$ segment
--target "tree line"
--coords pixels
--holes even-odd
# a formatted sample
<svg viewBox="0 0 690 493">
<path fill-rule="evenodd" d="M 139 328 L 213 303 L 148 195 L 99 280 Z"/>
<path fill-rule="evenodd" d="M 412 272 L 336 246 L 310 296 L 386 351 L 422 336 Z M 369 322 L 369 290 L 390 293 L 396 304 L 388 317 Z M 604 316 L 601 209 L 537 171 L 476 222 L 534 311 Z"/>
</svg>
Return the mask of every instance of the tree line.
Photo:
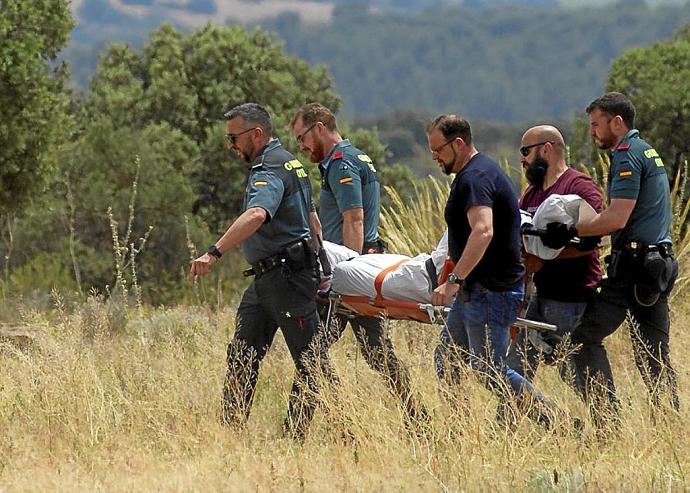
<svg viewBox="0 0 690 493">
<path fill-rule="evenodd" d="M 183 273 L 195 248 L 202 249 L 239 213 L 246 180 L 246 167 L 225 149 L 223 110 L 244 101 L 260 101 L 271 109 L 278 135 L 290 150 L 297 151 L 287 126 L 294 112 L 307 101 L 320 101 L 337 112 L 343 105 L 328 71 L 285 53 L 279 42 L 261 30 L 210 25 L 188 34 L 167 23 L 151 31 L 141 50 L 125 44 L 111 44 L 102 54 L 86 93 L 68 88 L 69 66 L 56 61 L 74 25 L 66 0 L 5 0 L 0 15 L 0 211 L 1 292 L 6 294 L 58 287 L 85 293 L 92 288 L 110 293 L 130 281 L 153 303 L 172 302 L 198 295 L 185 286 Z M 666 159 L 677 164 L 687 157 L 690 123 L 686 116 L 690 110 L 690 31 L 686 28 L 667 41 L 628 52 L 613 64 L 607 88 L 627 91 L 640 110 L 640 128 Z M 425 115 L 401 112 L 388 119 L 360 122 L 379 129 L 392 145 L 383 145 L 377 131 L 345 126 L 342 131 L 378 163 L 382 182 L 404 192 L 412 190 L 416 177 L 404 155 L 428 163 L 424 140 Z M 577 149 L 584 163 L 595 159 L 582 131 Z M 495 127 L 477 125 L 480 136 L 498 132 Z M 315 188 L 319 188 L 318 171 L 308 164 Z M 228 262 L 228 268 L 239 272 L 242 262 Z"/>
<path fill-rule="evenodd" d="M 336 9 L 331 23 L 322 25 L 302 24 L 297 14 L 285 14 L 262 25 L 267 31 L 274 31 L 284 40 L 287 51 L 313 64 L 325 64 L 336 79 L 336 88 L 344 101 L 344 112 L 350 116 L 374 115 L 400 108 L 415 108 L 437 113 L 451 108 L 472 118 L 515 123 L 547 117 L 569 118 L 601 92 L 611 63 L 629 47 L 640 47 L 667 37 L 690 21 L 690 3 L 652 7 L 641 1 L 627 1 L 603 6 L 578 8 L 502 5 L 492 8 L 444 7 L 413 13 L 377 12 L 345 5 Z"/>
</svg>

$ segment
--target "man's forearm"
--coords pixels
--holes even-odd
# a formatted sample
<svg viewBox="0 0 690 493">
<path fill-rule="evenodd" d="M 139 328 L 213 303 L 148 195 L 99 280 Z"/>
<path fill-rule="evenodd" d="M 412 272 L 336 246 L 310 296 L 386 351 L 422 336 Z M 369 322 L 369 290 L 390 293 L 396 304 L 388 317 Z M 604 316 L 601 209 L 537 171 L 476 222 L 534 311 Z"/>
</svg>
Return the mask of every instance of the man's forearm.
<svg viewBox="0 0 690 493">
<path fill-rule="evenodd" d="M 345 246 L 359 253 L 363 252 L 364 240 L 363 221 L 356 220 L 352 221 L 346 221 L 343 222 L 343 242 Z"/>
<path fill-rule="evenodd" d="M 624 228 L 628 221 L 636 204 L 636 200 L 628 199 L 613 199 L 609 207 L 600 214 L 594 217 L 591 221 L 581 222 L 576 225 L 578 236 L 602 236 L 607 235 Z"/>
<path fill-rule="evenodd" d="M 313 241 L 314 246 L 318 250 L 321 244 L 320 238 L 322 241 L 322 227 L 319 219 L 317 213 L 314 211 L 310 213 L 310 224 Z"/>
<path fill-rule="evenodd" d="M 225 233 L 216 243 L 217 248 L 224 253 L 240 244 L 248 238 L 258 230 L 264 222 L 266 218 L 266 210 L 256 207 L 247 210 L 235 220 Z"/>
<path fill-rule="evenodd" d="M 482 259 L 491 241 L 492 235 L 473 230 L 469 237 L 462 254 L 453 271 L 460 279 L 466 279 L 472 271 Z"/>
</svg>

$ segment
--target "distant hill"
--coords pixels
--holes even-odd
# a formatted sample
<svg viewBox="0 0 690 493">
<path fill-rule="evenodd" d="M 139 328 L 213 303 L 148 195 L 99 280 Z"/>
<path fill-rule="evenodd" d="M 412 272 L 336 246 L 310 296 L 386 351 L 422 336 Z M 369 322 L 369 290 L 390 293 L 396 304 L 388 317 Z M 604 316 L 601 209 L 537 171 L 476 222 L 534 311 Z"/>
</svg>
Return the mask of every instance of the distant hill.
<svg viewBox="0 0 690 493">
<path fill-rule="evenodd" d="M 85 88 L 96 64 L 96 53 L 112 40 L 141 45 L 150 31 L 167 19 L 188 30 L 207 22 L 258 25 L 284 39 L 286 50 L 314 64 L 325 63 L 335 78 L 337 92 L 344 98 L 344 114 L 349 117 L 387 113 L 397 108 L 414 108 L 432 112 L 454 110 L 472 117 L 511 123 L 548 117 L 569 117 L 601 91 L 611 62 L 627 48 L 642 45 L 664 38 L 690 20 L 690 4 L 650 7 L 641 0 L 625 0 L 615 6 L 570 8 L 549 5 L 551 0 L 466 0 L 462 6 L 441 6 L 462 3 L 451 0 L 371 0 L 367 2 L 274 0 L 249 1 L 245 0 L 75 0 L 73 4 L 78 22 L 65 57 L 70 61 L 75 85 Z M 588 0 L 564 0 L 570 3 Z"/>
</svg>

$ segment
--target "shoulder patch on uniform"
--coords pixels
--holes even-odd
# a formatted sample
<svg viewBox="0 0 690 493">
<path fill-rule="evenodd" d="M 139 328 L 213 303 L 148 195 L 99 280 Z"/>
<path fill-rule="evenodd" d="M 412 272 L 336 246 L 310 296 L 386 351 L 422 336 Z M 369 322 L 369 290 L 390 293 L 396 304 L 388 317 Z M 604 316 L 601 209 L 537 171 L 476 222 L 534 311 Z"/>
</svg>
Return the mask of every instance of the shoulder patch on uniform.
<svg viewBox="0 0 690 493">
<path fill-rule="evenodd" d="M 268 184 L 268 182 L 264 180 L 256 180 L 258 181 L 254 181 L 253 184 L 255 186 L 267 186 Z"/>
<path fill-rule="evenodd" d="M 343 151 L 339 151 L 339 152 L 334 153 L 331 160 L 340 159 L 344 157 L 344 153 Z"/>
<path fill-rule="evenodd" d="M 348 177 L 341 178 L 339 181 L 340 184 L 345 184 L 350 182 L 354 179 L 353 178 L 348 176 Z"/>
<path fill-rule="evenodd" d="M 620 171 L 619 176 L 622 177 L 626 177 L 634 175 L 632 170 L 622 170 L 624 171 Z"/>
<path fill-rule="evenodd" d="M 372 163 L 372 161 L 370 157 L 368 155 L 364 154 L 360 154 L 356 157 L 362 161 L 368 163 Z"/>
<path fill-rule="evenodd" d="M 620 144 L 616 149 L 617 150 L 628 150 L 630 147 L 630 143 L 622 143 L 624 144 Z"/>
</svg>

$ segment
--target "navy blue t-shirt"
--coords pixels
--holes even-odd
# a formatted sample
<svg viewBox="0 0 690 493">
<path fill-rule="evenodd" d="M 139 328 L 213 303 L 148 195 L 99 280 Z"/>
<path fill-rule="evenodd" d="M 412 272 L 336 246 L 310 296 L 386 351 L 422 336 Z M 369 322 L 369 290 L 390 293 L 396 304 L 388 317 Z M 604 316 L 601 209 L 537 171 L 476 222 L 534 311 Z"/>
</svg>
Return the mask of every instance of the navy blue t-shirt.
<svg viewBox="0 0 690 493">
<path fill-rule="evenodd" d="M 467 215 L 468 210 L 474 206 L 486 206 L 492 208 L 493 218 L 493 237 L 484 255 L 466 279 L 467 283 L 478 282 L 487 289 L 494 291 L 506 291 L 516 288 L 523 281 L 524 271 L 520 251 L 520 216 L 518 204 L 518 198 L 511 182 L 507 176 L 493 160 L 482 154 L 476 154 L 456 176 L 451 186 L 451 191 L 445 210 L 445 218 L 449 231 L 449 249 L 452 260 L 457 262 L 465 249 L 471 230 Z"/>
</svg>

